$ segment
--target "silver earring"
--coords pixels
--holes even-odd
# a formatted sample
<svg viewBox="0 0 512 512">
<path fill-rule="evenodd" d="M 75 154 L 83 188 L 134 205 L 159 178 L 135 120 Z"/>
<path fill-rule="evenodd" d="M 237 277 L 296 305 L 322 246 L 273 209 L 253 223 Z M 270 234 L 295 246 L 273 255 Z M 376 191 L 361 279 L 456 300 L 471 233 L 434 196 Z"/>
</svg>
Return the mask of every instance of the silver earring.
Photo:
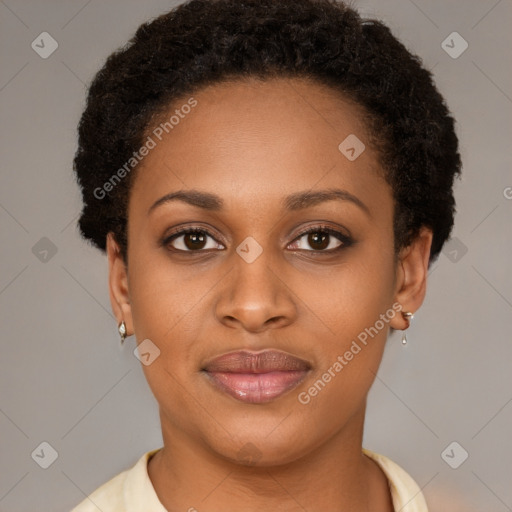
<svg viewBox="0 0 512 512">
<path fill-rule="evenodd" d="M 119 324 L 118 329 L 118 330 L 121 340 L 121 345 L 123 345 L 125 339 L 127 334 L 126 326 L 124 321 L 123 321 Z"/>
<path fill-rule="evenodd" d="M 407 344 L 407 340 L 406 331 L 410 326 L 410 322 L 414 317 L 413 313 L 409 312 L 402 312 L 402 316 L 406 319 L 408 323 L 406 328 L 402 332 L 402 344 L 405 345 Z"/>
</svg>

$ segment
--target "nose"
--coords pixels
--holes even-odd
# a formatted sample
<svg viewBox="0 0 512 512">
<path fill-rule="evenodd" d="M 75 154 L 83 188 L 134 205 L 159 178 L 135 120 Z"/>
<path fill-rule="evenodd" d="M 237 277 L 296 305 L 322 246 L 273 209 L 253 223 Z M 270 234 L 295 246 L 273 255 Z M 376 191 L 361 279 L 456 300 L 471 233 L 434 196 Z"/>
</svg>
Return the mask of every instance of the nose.
<svg viewBox="0 0 512 512">
<path fill-rule="evenodd" d="M 219 289 L 219 297 L 215 306 L 215 314 L 218 320 L 225 325 L 232 328 L 239 328 L 254 333 L 262 332 L 270 328 L 284 327 L 294 322 L 297 314 L 297 306 L 290 282 L 286 283 L 284 274 L 276 268 L 271 268 L 269 259 L 265 251 L 252 263 L 245 262 L 237 253 L 233 253 L 233 271 L 228 273 L 223 284 Z"/>
</svg>

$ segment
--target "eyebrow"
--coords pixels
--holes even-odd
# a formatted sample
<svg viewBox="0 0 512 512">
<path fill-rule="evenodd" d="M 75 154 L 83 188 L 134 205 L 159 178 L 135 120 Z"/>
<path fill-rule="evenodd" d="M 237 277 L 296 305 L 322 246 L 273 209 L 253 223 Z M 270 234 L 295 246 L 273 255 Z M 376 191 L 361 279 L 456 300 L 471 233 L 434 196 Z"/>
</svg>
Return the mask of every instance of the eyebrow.
<svg viewBox="0 0 512 512">
<path fill-rule="evenodd" d="M 345 190 L 334 188 L 315 191 L 306 191 L 293 194 L 284 199 L 285 208 L 292 211 L 305 208 L 310 207 L 323 202 L 335 200 L 342 201 L 348 201 L 356 205 L 370 216 L 370 210 L 361 200 L 352 194 Z"/>
<path fill-rule="evenodd" d="M 348 201 L 356 205 L 370 216 L 370 210 L 361 200 L 346 190 L 333 188 L 329 189 L 312 191 L 301 191 L 288 196 L 283 201 L 284 208 L 290 211 L 294 211 L 311 207 L 324 202 L 336 200 L 341 201 Z M 148 211 L 148 215 L 155 209 L 164 204 L 174 201 L 180 201 L 210 211 L 221 211 L 225 202 L 219 196 L 206 192 L 195 190 L 173 192 L 165 195 L 152 204 Z"/>
</svg>

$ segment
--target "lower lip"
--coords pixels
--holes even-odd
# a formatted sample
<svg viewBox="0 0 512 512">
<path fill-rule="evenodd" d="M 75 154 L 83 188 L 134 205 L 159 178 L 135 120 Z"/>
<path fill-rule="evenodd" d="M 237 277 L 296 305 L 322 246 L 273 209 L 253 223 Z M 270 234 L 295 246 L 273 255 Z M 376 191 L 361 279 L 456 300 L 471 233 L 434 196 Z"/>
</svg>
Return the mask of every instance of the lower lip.
<svg viewBox="0 0 512 512">
<path fill-rule="evenodd" d="M 206 372 L 212 382 L 217 388 L 240 401 L 248 403 L 264 403 L 269 402 L 279 397 L 297 386 L 304 378 L 308 372 L 306 371 L 271 371 L 273 372 L 253 374 L 224 372 Z"/>
</svg>

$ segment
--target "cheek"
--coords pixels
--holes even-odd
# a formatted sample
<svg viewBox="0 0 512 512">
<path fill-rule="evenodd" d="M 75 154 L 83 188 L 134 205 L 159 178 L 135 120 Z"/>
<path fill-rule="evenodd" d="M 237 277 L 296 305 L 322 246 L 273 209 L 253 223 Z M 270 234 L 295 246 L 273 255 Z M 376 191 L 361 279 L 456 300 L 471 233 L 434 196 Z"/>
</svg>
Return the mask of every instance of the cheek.
<svg viewBox="0 0 512 512">
<path fill-rule="evenodd" d="M 204 315 L 201 311 L 202 304 L 201 299 L 213 284 L 213 279 L 190 279 L 169 264 L 154 256 L 151 262 L 140 253 L 132 258 L 130 289 L 133 322 L 138 344 L 148 338 L 158 347 L 159 355 L 151 364 L 142 366 L 148 384 L 162 410 L 166 412 L 172 411 L 172 423 L 177 424 L 186 423 L 188 431 L 194 427 L 187 423 L 187 416 L 194 416 L 190 410 L 191 405 L 196 404 L 196 398 L 191 396 L 190 381 L 197 369 L 197 342 L 202 324 L 200 320 Z"/>
<path fill-rule="evenodd" d="M 380 315 L 391 307 L 394 299 L 394 281 L 395 277 L 394 256 L 390 248 L 381 246 L 377 243 L 362 245 L 348 258 L 347 262 L 332 268 L 332 271 L 321 276 L 304 273 L 300 278 L 301 295 L 311 310 L 316 313 L 315 317 L 318 321 L 318 326 L 323 328 L 333 345 L 339 340 L 342 344 L 357 337 L 360 332 L 374 324 Z"/>
<path fill-rule="evenodd" d="M 181 267 L 171 262 L 162 249 L 148 247 L 149 242 L 133 249 L 130 255 L 129 276 L 131 307 L 134 324 L 134 328 L 138 338 L 153 338 L 162 342 L 167 338 L 179 333 L 188 312 L 194 309 L 199 303 L 209 285 L 206 275 L 201 276 L 199 271 L 194 273 L 191 266 Z"/>
<path fill-rule="evenodd" d="M 198 354 L 201 348 L 200 344 L 205 342 L 204 326 L 207 318 L 211 318 L 212 312 L 206 308 L 211 307 L 210 296 L 219 280 L 218 272 L 208 271 L 206 265 L 202 270 L 199 266 L 191 265 L 180 266 L 170 262 L 166 255 L 148 251 L 143 251 L 134 254 L 130 271 L 130 291 L 133 322 L 138 344 L 145 339 L 150 339 L 161 351 L 154 368 L 146 366 L 148 380 L 162 377 L 172 383 L 172 378 L 165 375 L 166 369 L 182 383 L 198 371 Z M 162 370 L 157 375 L 154 370 L 158 367 Z"/>
<path fill-rule="evenodd" d="M 365 256 L 354 260 L 345 267 L 341 267 L 319 286 L 319 282 L 305 275 L 302 281 L 303 293 L 307 291 L 308 305 L 315 313 L 314 318 L 318 328 L 324 333 L 320 338 L 322 350 L 318 352 L 319 360 L 316 385 L 308 389 L 304 401 L 316 402 L 315 407 L 322 405 L 333 411 L 333 419 L 358 406 L 364 399 L 375 377 L 382 357 L 389 328 L 389 323 L 397 313 L 393 308 L 394 298 L 394 257 L 392 252 L 378 248 L 365 250 Z"/>
</svg>

